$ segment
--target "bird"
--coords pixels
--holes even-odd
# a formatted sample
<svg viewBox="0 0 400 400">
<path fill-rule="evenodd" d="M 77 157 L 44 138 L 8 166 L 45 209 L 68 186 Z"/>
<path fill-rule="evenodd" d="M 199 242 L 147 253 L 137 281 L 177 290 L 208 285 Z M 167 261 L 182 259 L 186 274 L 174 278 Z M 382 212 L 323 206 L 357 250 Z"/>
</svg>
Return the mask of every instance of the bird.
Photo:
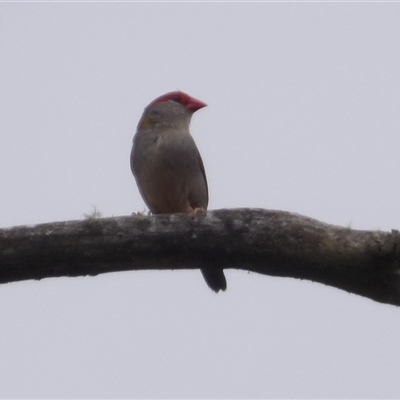
<svg viewBox="0 0 400 400">
<path fill-rule="evenodd" d="M 152 214 L 189 213 L 206 212 L 208 204 L 208 188 L 204 165 L 198 149 L 189 130 L 191 119 L 194 112 L 206 106 L 204 102 L 196 99 L 181 91 L 174 91 L 165 94 L 155 99 L 146 107 L 138 123 L 136 133 L 133 139 L 133 144 L 130 157 L 130 165 L 140 193 L 144 201 Z M 215 292 L 226 290 L 226 279 L 222 269 L 208 268 L 202 268 L 201 272 L 208 286 Z"/>
</svg>

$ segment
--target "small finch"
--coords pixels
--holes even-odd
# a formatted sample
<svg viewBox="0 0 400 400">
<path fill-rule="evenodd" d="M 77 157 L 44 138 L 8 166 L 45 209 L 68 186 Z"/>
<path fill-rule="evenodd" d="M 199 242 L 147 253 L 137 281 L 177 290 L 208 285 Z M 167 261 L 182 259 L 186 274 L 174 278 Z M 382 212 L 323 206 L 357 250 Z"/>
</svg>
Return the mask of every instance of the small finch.
<svg viewBox="0 0 400 400">
<path fill-rule="evenodd" d="M 130 160 L 131 168 L 140 192 L 147 206 L 153 214 L 178 213 L 188 213 L 207 209 L 208 203 L 208 189 L 204 166 L 199 151 L 189 131 L 190 122 L 194 112 L 206 106 L 206 104 L 180 91 L 175 91 L 159 97 L 149 104 L 145 109 L 137 127 L 137 131 L 134 137 Z M 209 269 L 202 269 L 201 272 L 209 287 L 216 292 L 226 289 L 226 281 L 223 270 Z"/>
</svg>

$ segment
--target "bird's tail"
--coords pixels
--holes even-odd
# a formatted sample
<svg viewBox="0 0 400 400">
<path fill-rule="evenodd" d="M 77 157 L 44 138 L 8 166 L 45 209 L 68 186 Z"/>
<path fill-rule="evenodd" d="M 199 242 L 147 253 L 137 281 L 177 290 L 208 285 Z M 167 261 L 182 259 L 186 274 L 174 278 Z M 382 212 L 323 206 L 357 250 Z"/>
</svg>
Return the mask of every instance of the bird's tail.
<svg viewBox="0 0 400 400">
<path fill-rule="evenodd" d="M 216 293 L 221 290 L 224 291 L 226 290 L 227 286 L 226 278 L 222 269 L 201 269 L 202 274 L 206 282 L 211 289 Z"/>
</svg>

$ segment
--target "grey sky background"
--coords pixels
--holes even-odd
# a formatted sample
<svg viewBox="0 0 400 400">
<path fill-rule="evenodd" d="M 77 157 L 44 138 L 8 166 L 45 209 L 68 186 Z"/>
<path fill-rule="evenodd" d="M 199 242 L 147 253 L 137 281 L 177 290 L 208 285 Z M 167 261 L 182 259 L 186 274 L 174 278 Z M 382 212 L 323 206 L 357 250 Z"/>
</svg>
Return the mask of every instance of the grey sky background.
<svg viewBox="0 0 400 400">
<path fill-rule="evenodd" d="M 209 104 L 193 116 L 191 129 L 203 157 L 210 188 L 210 209 L 248 207 L 286 210 L 354 229 L 400 229 L 400 77 L 400 4 L 390 3 L 204 3 L 0 3 L 0 166 L 1 170 L 0 227 L 79 219 L 95 206 L 106 216 L 128 215 L 145 209 L 129 168 L 129 153 L 135 129 L 144 107 L 157 96 L 178 88 Z M 85 278 L 60 278 L 9 284 L 0 286 L 0 397 L 400 397 L 400 309 L 318 284 L 227 270 L 228 292 L 216 295 L 209 290 L 198 271 L 157 271 L 117 273 Z"/>
</svg>

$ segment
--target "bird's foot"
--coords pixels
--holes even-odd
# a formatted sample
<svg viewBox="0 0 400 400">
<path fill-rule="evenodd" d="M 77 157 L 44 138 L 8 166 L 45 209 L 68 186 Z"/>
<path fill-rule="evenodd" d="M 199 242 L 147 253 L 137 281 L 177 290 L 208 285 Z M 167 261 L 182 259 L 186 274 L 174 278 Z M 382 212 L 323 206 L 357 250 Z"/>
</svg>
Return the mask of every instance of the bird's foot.
<svg viewBox="0 0 400 400">
<path fill-rule="evenodd" d="M 191 208 L 189 212 L 194 216 L 198 216 L 198 215 L 202 216 L 206 215 L 206 211 L 207 212 L 204 208 L 200 207 L 195 207 L 197 208 Z"/>
</svg>

